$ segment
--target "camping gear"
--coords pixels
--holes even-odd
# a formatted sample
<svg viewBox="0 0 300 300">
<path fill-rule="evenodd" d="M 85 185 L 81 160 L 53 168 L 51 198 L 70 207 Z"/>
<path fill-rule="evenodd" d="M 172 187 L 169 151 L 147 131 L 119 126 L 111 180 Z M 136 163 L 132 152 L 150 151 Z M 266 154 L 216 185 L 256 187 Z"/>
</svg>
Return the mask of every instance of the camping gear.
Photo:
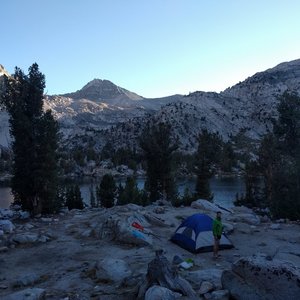
<svg viewBox="0 0 300 300">
<path fill-rule="evenodd" d="M 137 222 L 133 222 L 132 225 L 134 227 L 140 230 L 140 231 L 144 231 L 144 227 L 138 223 Z"/>
<path fill-rule="evenodd" d="M 159 239 L 161 239 L 161 237 L 155 234 L 148 230 L 145 230 L 145 229 L 142 225 L 137 222 L 134 222 L 130 225 L 133 227 L 144 234 L 151 235 Z M 135 235 L 138 236 L 139 236 L 139 234 Z"/>
<path fill-rule="evenodd" d="M 194 262 L 191 258 L 187 258 L 189 259 L 186 259 L 178 265 L 180 267 L 187 270 L 188 269 L 192 268 L 194 266 Z"/>
<path fill-rule="evenodd" d="M 194 214 L 183 221 L 181 225 L 177 228 L 174 234 L 171 238 L 171 241 L 177 244 L 183 248 L 193 253 L 208 252 L 213 250 L 214 240 L 212 229 L 213 219 L 209 216 L 205 214 Z M 233 245 L 223 233 L 221 237 L 219 246 L 219 250 L 224 249 L 228 249 L 233 248 Z"/>
</svg>

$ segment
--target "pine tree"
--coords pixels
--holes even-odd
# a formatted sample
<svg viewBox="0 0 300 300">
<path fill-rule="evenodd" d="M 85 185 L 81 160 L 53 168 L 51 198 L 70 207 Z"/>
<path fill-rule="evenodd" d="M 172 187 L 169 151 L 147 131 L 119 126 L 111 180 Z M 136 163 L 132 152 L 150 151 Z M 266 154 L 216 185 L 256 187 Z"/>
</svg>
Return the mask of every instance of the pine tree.
<svg viewBox="0 0 300 300">
<path fill-rule="evenodd" d="M 150 201 L 154 201 L 163 198 L 170 200 L 176 195 L 176 191 L 173 170 L 173 153 L 178 147 L 178 141 L 172 139 L 171 132 L 171 126 L 164 123 L 160 123 L 156 125 L 147 124 L 140 138 L 140 145 L 143 151 L 145 159 L 147 163 L 147 169 L 146 167 L 147 176 L 145 184 L 145 187 L 149 194 Z"/>
<path fill-rule="evenodd" d="M 141 204 L 141 197 L 140 192 L 137 186 L 136 180 L 134 177 L 130 176 L 131 177 L 127 177 L 125 186 L 123 190 L 121 191 L 120 192 L 118 199 L 118 204 L 120 205 L 124 205 L 130 203 Z"/>
<path fill-rule="evenodd" d="M 277 137 L 278 145 L 280 148 L 282 153 L 295 157 L 299 154 L 300 142 L 300 97 L 295 93 L 291 93 L 285 92 L 279 99 L 280 101 L 278 107 L 279 116 L 277 121 L 274 122 L 274 126 L 273 131 L 275 136 Z"/>
<path fill-rule="evenodd" d="M 241 200 L 243 201 L 242 205 L 244 205 L 248 207 L 261 207 L 265 204 L 262 200 L 261 193 L 260 181 L 258 175 L 259 168 L 256 162 L 252 161 L 247 161 L 246 164 L 245 171 L 245 175 L 244 177 L 246 190 L 245 197 Z"/>
<path fill-rule="evenodd" d="M 229 141 L 225 143 L 222 143 L 221 151 L 220 164 L 221 170 L 225 172 L 231 172 L 236 162 L 236 158 L 231 144 Z"/>
<path fill-rule="evenodd" d="M 263 172 L 265 187 L 265 191 L 267 202 L 274 217 L 278 218 L 281 217 L 293 219 L 300 219 L 300 97 L 294 93 L 284 93 L 280 98 L 278 109 L 279 114 L 278 119 L 274 121 L 273 132 L 265 136 L 260 146 L 259 159 L 260 166 Z"/>
<path fill-rule="evenodd" d="M 258 167 L 262 174 L 263 178 L 264 201 L 266 206 L 270 207 L 272 202 L 273 194 L 273 183 L 275 172 L 276 166 L 278 162 L 279 155 L 279 151 L 275 135 L 272 133 L 267 133 L 261 141 L 258 153 L 259 158 L 258 159 Z"/>
<path fill-rule="evenodd" d="M 36 180 L 36 186 L 42 200 L 43 205 L 42 209 L 44 213 L 49 213 L 58 211 L 62 204 L 56 197 L 58 182 L 58 167 L 57 163 L 58 135 L 59 128 L 58 123 L 54 119 L 50 111 L 46 111 L 41 117 L 38 124 L 37 133 L 37 156 L 34 162 L 33 169 L 33 175 Z"/>
<path fill-rule="evenodd" d="M 117 193 L 117 189 L 115 181 L 112 175 L 109 174 L 105 174 L 102 179 L 99 186 L 96 189 L 96 195 L 98 204 L 100 202 L 103 207 L 109 208 L 114 206 L 115 198 Z"/>
<path fill-rule="evenodd" d="M 84 207 L 83 199 L 82 198 L 80 189 L 78 185 L 76 184 L 68 187 L 66 191 L 66 206 L 67 206 L 69 210 L 74 209 L 83 209 Z"/>
<path fill-rule="evenodd" d="M 13 77 L 5 79 L 5 90 L 1 100 L 8 112 L 10 117 L 10 132 L 13 138 L 12 147 L 14 156 L 13 165 L 12 192 L 14 196 L 15 202 L 21 205 L 23 209 L 28 210 L 34 214 L 54 212 L 59 208 L 56 197 L 57 193 L 57 159 L 56 155 L 58 140 L 58 126 L 56 122 L 53 118 L 50 111 L 45 113 L 43 111 L 43 92 L 45 85 L 45 76 L 40 72 L 37 64 L 33 64 L 29 69 L 29 74 L 25 75 L 19 68 L 16 68 Z"/>
<path fill-rule="evenodd" d="M 222 141 L 218 134 L 214 133 L 210 133 L 204 128 L 198 136 L 198 148 L 196 154 L 196 163 L 195 161 L 197 178 L 195 191 L 195 196 L 199 198 L 206 199 L 210 201 L 213 199 L 213 195 L 210 190 L 209 179 L 214 175 L 212 168 L 213 164 L 219 162 L 219 159 L 221 151 L 221 147 Z"/>
</svg>

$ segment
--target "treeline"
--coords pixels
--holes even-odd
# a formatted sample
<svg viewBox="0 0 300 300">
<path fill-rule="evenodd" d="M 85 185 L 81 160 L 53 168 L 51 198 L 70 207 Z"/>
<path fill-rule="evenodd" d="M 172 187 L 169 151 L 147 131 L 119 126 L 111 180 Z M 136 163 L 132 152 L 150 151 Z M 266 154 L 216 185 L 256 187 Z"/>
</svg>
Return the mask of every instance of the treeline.
<svg viewBox="0 0 300 300">
<path fill-rule="evenodd" d="M 146 179 L 144 189 L 139 189 L 137 186 L 136 177 L 132 176 L 127 177 L 125 185 L 117 185 L 113 176 L 108 174 L 104 175 L 99 185 L 95 187 L 96 192 L 90 190 L 91 207 L 110 207 L 114 205 L 123 205 L 129 203 L 133 203 L 141 205 L 147 205 L 156 200 L 163 200 L 171 202 L 174 206 L 189 205 L 193 201 L 199 198 L 213 200 L 213 195 L 210 190 L 209 181 L 218 169 L 221 163 L 225 161 L 225 168 L 232 168 L 234 161 L 233 151 L 230 146 L 230 151 L 231 157 L 227 155 L 229 147 L 229 143 L 224 143 L 218 134 L 214 133 L 210 133 L 206 130 L 202 130 L 198 137 L 199 146 L 196 154 L 185 157 L 185 161 L 189 163 L 192 171 L 197 175 L 197 182 L 195 192 L 190 191 L 186 189 L 183 196 L 179 196 L 175 183 L 176 175 L 176 169 L 179 164 L 178 141 L 176 138 L 172 137 L 172 127 L 168 124 L 163 123 L 153 124 L 148 123 L 145 127 L 144 131 L 140 137 L 139 144 L 142 150 L 139 158 L 144 162 L 144 166 L 146 171 Z M 224 156 L 233 158 L 229 165 Z"/>
<path fill-rule="evenodd" d="M 59 152 L 59 165 L 63 174 L 67 176 L 71 174 L 79 174 L 78 168 L 88 168 L 92 161 L 92 167 L 105 164 L 106 168 L 117 168 L 122 165 L 124 165 L 135 172 L 146 167 L 146 160 L 139 142 L 136 148 L 116 148 L 112 143 L 108 142 L 105 144 L 101 150 L 95 150 L 95 142 L 91 136 L 85 145 L 78 145 L 68 150 L 61 148 Z M 220 144 L 215 146 L 221 151 L 218 153 L 218 157 L 215 161 L 213 167 L 216 172 L 232 173 L 233 168 L 237 166 L 237 162 L 240 158 L 234 151 L 234 143 L 230 141 L 224 142 L 218 134 L 210 134 L 217 136 Z M 172 161 L 175 169 L 175 177 L 195 175 L 195 163 L 197 160 L 197 153 L 184 153 L 179 151 L 175 151 Z M 159 127 L 159 123 L 155 125 Z"/>
<path fill-rule="evenodd" d="M 249 160 L 246 165 L 245 175 L 246 193 L 244 197 L 238 197 L 236 203 L 259 208 L 269 208 L 273 218 L 288 218 L 294 220 L 300 219 L 300 97 L 295 93 L 290 93 L 286 92 L 280 97 L 280 101 L 278 107 L 278 118 L 273 120 L 273 131 L 265 135 L 262 139 L 256 154 L 258 159 L 254 161 Z"/>
</svg>

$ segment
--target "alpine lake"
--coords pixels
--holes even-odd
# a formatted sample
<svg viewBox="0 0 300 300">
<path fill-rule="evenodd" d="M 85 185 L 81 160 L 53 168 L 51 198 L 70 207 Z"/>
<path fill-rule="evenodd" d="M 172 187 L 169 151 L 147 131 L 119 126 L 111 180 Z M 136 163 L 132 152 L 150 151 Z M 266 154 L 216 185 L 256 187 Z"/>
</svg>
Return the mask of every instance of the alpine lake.
<svg viewBox="0 0 300 300">
<path fill-rule="evenodd" d="M 210 186 L 211 190 L 214 195 L 213 202 L 223 207 L 228 208 L 232 207 L 237 194 L 241 195 L 245 193 L 245 185 L 242 177 L 213 177 L 210 181 Z M 81 192 L 82 197 L 84 201 L 87 205 L 90 205 L 90 199 L 91 189 L 95 191 L 96 186 L 100 183 L 100 178 L 99 180 L 88 178 L 87 178 L 68 181 L 67 185 L 74 183 L 79 184 Z M 7 186 L 0 186 L 0 208 L 8 208 L 13 201 L 13 196 L 11 193 L 11 188 Z M 178 179 L 176 183 L 179 195 L 183 195 L 186 188 L 188 188 L 190 192 L 193 192 L 195 188 L 196 180 L 195 178 L 187 178 L 183 179 Z M 138 188 L 142 189 L 144 188 L 145 178 L 137 178 L 137 184 Z M 125 185 L 126 178 L 119 177 L 121 178 L 116 178 L 116 183 Z"/>
</svg>

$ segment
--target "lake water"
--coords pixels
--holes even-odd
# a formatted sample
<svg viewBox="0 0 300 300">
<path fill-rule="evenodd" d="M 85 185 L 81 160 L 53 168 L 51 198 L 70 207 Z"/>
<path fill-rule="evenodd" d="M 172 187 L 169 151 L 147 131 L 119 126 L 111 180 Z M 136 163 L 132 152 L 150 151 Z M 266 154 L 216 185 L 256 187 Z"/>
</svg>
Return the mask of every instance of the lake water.
<svg viewBox="0 0 300 300">
<path fill-rule="evenodd" d="M 210 180 L 210 188 L 214 195 L 213 201 L 215 203 L 228 208 L 233 206 L 233 201 L 235 200 L 237 192 L 240 195 L 245 193 L 245 186 L 243 178 L 237 177 L 215 177 Z M 196 179 L 181 179 L 177 181 L 178 193 L 182 196 L 186 187 L 192 192 L 194 191 L 195 187 Z M 85 202 L 89 204 L 91 183 L 87 182 L 80 185 L 80 187 L 83 199 L 85 199 Z M 143 178 L 139 178 L 137 181 L 138 188 L 143 189 L 145 180 Z M 118 182 L 124 183 L 126 179 L 120 179 Z M 94 181 L 93 188 L 95 189 L 96 184 Z"/>
<path fill-rule="evenodd" d="M 211 190 L 214 195 L 213 203 L 215 203 L 228 208 L 233 206 L 233 202 L 235 199 L 237 193 L 240 195 L 245 192 L 245 187 L 243 179 L 239 177 L 215 177 L 210 180 L 210 184 Z M 0 187 L 0 208 L 8 208 L 13 201 L 13 197 L 11 194 L 11 189 L 8 187 Z M 94 190 L 98 182 L 85 181 L 79 183 L 82 196 L 86 204 L 90 204 L 90 189 L 92 186 Z M 181 196 L 184 193 L 185 187 L 188 187 L 190 191 L 194 191 L 195 187 L 195 179 L 181 179 L 177 181 L 178 192 Z M 137 185 L 141 190 L 144 186 L 144 179 L 140 178 L 137 181 Z M 126 179 L 120 179 L 118 182 L 124 183 Z"/>
</svg>

